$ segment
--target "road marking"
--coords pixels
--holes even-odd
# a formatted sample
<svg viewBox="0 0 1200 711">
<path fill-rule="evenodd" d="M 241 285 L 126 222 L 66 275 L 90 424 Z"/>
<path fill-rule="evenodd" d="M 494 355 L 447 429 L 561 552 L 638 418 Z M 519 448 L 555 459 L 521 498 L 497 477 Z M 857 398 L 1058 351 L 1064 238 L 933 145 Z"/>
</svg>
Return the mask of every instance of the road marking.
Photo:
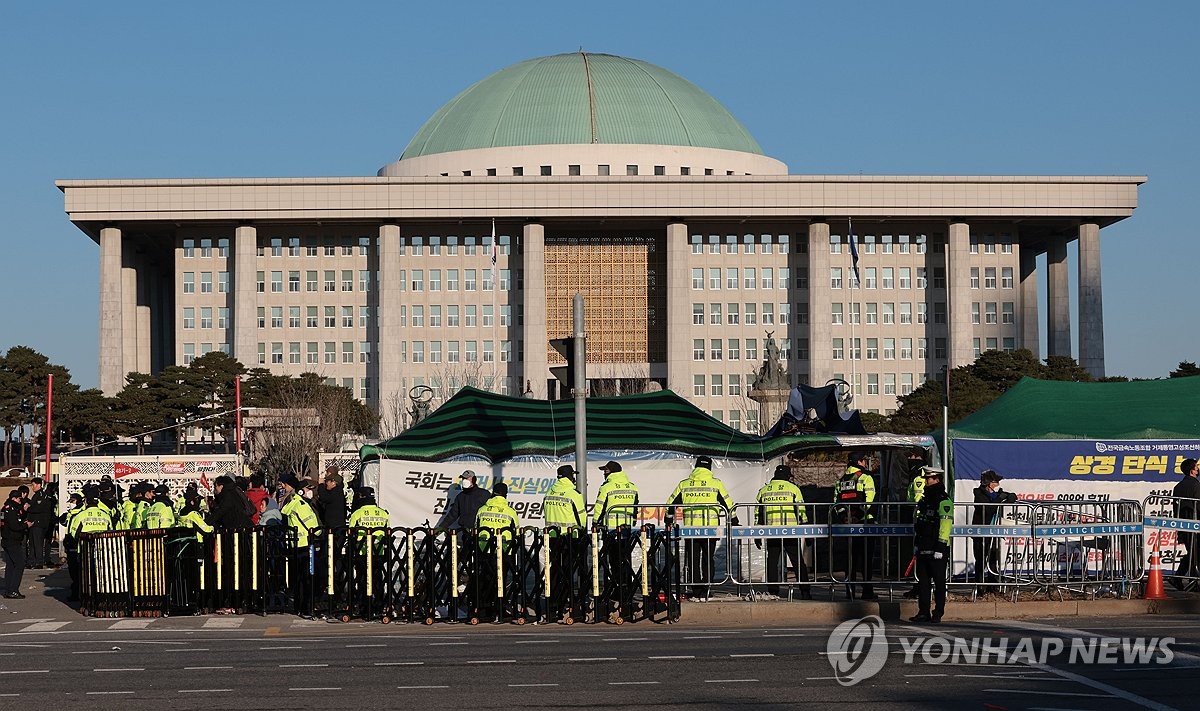
<svg viewBox="0 0 1200 711">
<path fill-rule="evenodd" d="M 375 662 L 374 666 L 411 666 L 422 665 L 425 663 L 421 661 L 401 661 L 399 662 Z"/>
<path fill-rule="evenodd" d="M 832 676 L 827 676 L 823 677 L 807 677 L 806 680 L 838 680 L 840 677 Z"/>
<path fill-rule="evenodd" d="M 685 640 L 713 639 L 723 639 L 724 637 L 716 635 L 707 635 L 703 636 L 686 636 L 682 638 Z"/>
<path fill-rule="evenodd" d="M 227 689 L 189 689 L 179 690 L 178 693 L 214 693 L 231 692 L 234 690 L 225 688 Z"/>
<path fill-rule="evenodd" d="M 705 680 L 705 683 L 756 683 L 759 681 L 756 679 L 719 679 L 715 680 Z"/>
<path fill-rule="evenodd" d="M 603 638 L 602 641 L 609 642 L 639 641 L 646 641 L 649 639 L 646 637 L 630 637 L 626 638 Z"/>
<path fill-rule="evenodd" d="M 381 647 L 386 647 L 386 644 L 347 644 L 344 648 L 358 648 Z"/>
<path fill-rule="evenodd" d="M 446 685 L 416 685 L 414 686 L 399 686 L 395 688 L 403 690 L 432 689 L 446 689 L 450 687 Z"/>
<path fill-rule="evenodd" d="M 803 634 L 796 633 L 792 634 L 767 634 L 761 635 L 765 638 L 790 637 L 804 637 L 808 635 Z"/>
<path fill-rule="evenodd" d="M 176 648 L 174 649 L 166 649 L 161 651 L 166 652 L 175 653 L 178 652 L 207 652 L 211 650 L 207 648 Z"/>
<path fill-rule="evenodd" d="M 88 695 L 131 695 L 135 693 L 134 691 L 90 691 L 85 693 Z"/>
<path fill-rule="evenodd" d="M 907 678 L 918 678 L 941 677 L 946 677 L 950 675 L 943 673 L 931 673 L 929 674 L 905 674 L 904 676 Z M 957 676 L 967 676 L 965 675 L 954 675 Z M 986 676 L 984 675 L 978 675 L 981 676 Z"/>
<path fill-rule="evenodd" d="M 446 646 L 467 645 L 470 643 L 466 642 L 431 642 L 428 646 Z"/>
<path fill-rule="evenodd" d="M 472 664 L 498 664 L 515 663 L 516 659 L 503 659 L 501 660 L 469 660 L 465 663 Z"/>
<path fill-rule="evenodd" d="M 985 693 L 1001 693 L 1030 694 L 1054 696 L 1075 697 L 1106 698 L 1114 698 L 1113 694 L 1103 694 L 1072 692 L 1060 692 L 1037 690 L 999 689 L 982 689 L 981 691 Z"/>
<path fill-rule="evenodd" d="M 189 667 L 184 667 L 183 670 L 226 670 L 233 669 L 233 666 L 193 666 Z"/>
<path fill-rule="evenodd" d="M 23 619 L 8 621 L 4 623 L 9 625 L 28 624 L 51 621 L 55 618 L 23 618 Z"/>
<path fill-rule="evenodd" d="M 287 689 L 290 691 L 340 691 L 342 687 L 294 687 Z"/>
<path fill-rule="evenodd" d="M 225 618 L 212 618 L 207 620 L 202 627 L 202 629 L 237 629 L 241 627 L 245 618 L 237 617 L 227 617 Z"/>
<path fill-rule="evenodd" d="M 0 697 L 18 697 L 21 695 L 18 693 L 0 693 Z"/>
<path fill-rule="evenodd" d="M 509 687 L 517 688 L 532 687 L 556 687 L 560 685 L 556 683 L 528 683 L 526 684 L 508 684 Z"/>
<path fill-rule="evenodd" d="M 772 657 L 776 656 L 772 653 L 743 653 L 741 654 L 730 654 L 729 656 L 732 658 L 743 658 L 766 657 Z"/>
<path fill-rule="evenodd" d="M 120 650 L 85 650 L 81 651 L 73 651 L 72 654 L 78 654 L 82 655 L 87 654 L 113 654 Z"/>
<path fill-rule="evenodd" d="M 658 685 L 662 683 L 658 681 L 620 681 L 618 682 L 609 682 L 609 685 Z"/>
<path fill-rule="evenodd" d="M 555 643 L 559 643 L 561 640 L 522 640 L 514 642 L 517 644 L 536 644 Z"/>
<path fill-rule="evenodd" d="M 120 630 L 145 629 L 151 625 L 154 621 L 153 619 L 126 619 L 114 623 L 107 628 L 110 630 Z"/>
<path fill-rule="evenodd" d="M 137 672 L 144 671 L 144 668 L 94 668 L 92 672 L 99 672 L 103 673 L 112 672 Z"/>
<path fill-rule="evenodd" d="M 260 650 L 282 650 L 303 649 L 303 646 L 271 646 L 267 647 L 259 647 Z"/>
<path fill-rule="evenodd" d="M 280 664 L 279 668 L 321 668 L 330 666 L 326 663 L 305 663 L 301 664 Z"/>
<path fill-rule="evenodd" d="M 47 632 L 55 631 L 70 624 L 70 622 L 50 622 L 48 621 L 35 623 L 21 629 L 18 633 Z"/>
<path fill-rule="evenodd" d="M 32 674 L 49 673 L 50 670 L 0 670 L 0 674 Z"/>
<path fill-rule="evenodd" d="M 617 661 L 617 657 L 591 657 L 589 658 L 570 658 L 569 661 L 576 662 L 603 661 Z"/>
<path fill-rule="evenodd" d="M 691 659 L 695 659 L 695 655 L 662 655 L 658 656 L 649 656 L 648 659 L 663 660 L 672 660 Z"/>
</svg>

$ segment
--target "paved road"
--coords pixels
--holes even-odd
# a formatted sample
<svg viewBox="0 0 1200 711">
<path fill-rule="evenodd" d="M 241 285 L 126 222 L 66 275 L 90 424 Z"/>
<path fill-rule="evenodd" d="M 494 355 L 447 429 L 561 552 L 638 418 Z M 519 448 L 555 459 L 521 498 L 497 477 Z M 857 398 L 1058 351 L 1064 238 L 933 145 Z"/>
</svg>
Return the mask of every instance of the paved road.
<svg viewBox="0 0 1200 711">
<path fill-rule="evenodd" d="M 267 618 L 203 617 L 156 620 L 77 620 L 12 619 L 0 624 L 0 707 L 16 709 L 86 704 L 86 708 L 222 709 L 285 708 L 548 708 L 783 709 L 812 705 L 847 708 L 872 705 L 888 708 L 1049 709 L 1192 708 L 1200 688 L 1200 633 L 1193 617 L 1073 618 L 1059 628 L 1052 620 L 946 625 L 930 629 L 890 623 L 887 629 L 888 660 L 881 673 L 850 688 L 837 683 L 825 648 L 832 625 L 765 629 L 697 628 L 685 626 L 505 626 L 332 624 L 275 616 Z M 906 665 L 903 649 L 931 637 L 1009 639 L 1013 645 L 1025 634 L 1034 638 L 1103 635 L 1130 637 L 1175 636 L 1175 659 L 1168 665 L 1085 665 L 1052 658 L 1045 663 L 932 664 L 917 655 Z"/>
</svg>

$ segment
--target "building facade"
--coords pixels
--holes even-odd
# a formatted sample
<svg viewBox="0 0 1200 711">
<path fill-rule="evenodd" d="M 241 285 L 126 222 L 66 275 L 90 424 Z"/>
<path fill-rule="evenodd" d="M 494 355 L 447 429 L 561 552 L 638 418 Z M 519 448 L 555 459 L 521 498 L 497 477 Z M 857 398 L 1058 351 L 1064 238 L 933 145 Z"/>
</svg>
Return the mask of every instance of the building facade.
<svg viewBox="0 0 1200 711">
<path fill-rule="evenodd" d="M 571 334 L 571 297 L 585 295 L 589 378 L 596 393 L 643 389 L 650 381 L 672 389 L 731 425 L 753 431 L 758 407 L 746 397 L 770 337 L 780 350 L 793 385 L 843 379 L 852 384 L 857 408 L 882 412 L 943 367 L 968 364 L 983 350 L 1022 348 L 1076 357 L 1095 376 L 1105 372 L 1098 231 L 1134 212 L 1141 176 L 791 176 L 783 163 L 766 156 L 737 120 L 702 90 L 657 66 L 614 56 L 578 53 L 530 60 L 502 70 L 467 89 L 431 117 L 399 158 L 369 177 L 169 180 L 60 180 L 70 220 L 100 245 L 100 386 L 108 395 L 120 390 L 129 371 L 153 372 L 217 349 L 280 374 L 318 373 L 382 410 L 397 406 L 412 386 L 431 385 L 444 398 L 464 384 L 541 398 L 559 394 L 548 368 L 560 363 L 547 340 Z M 1078 242 L 1078 272 L 1068 274 L 1067 244 Z M 1072 326 L 1071 288 L 1077 292 L 1078 325 Z M 1046 280 L 1047 304 L 1039 305 L 1039 278 Z M 852 233 L 857 247 L 857 278 L 849 241 Z"/>
</svg>

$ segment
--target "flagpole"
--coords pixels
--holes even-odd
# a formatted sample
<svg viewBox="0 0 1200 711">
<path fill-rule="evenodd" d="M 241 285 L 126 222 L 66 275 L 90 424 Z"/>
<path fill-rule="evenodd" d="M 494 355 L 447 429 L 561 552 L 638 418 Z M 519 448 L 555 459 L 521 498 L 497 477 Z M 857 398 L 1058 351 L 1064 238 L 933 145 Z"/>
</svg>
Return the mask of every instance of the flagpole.
<svg viewBox="0 0 1200 711">
<path fill-rule="evenodd" d="M 51 452 L 52 430 L 53 396 L 53 373 L 48 374 L 47 393 L 46 430 L 45 469 L 42 476 L 48 481 L 51 479 Z"/>
<path fill-rule="evenodd" d="M 847 218 L 848 226 L 847 235 L 852 265 L 850 274 L 854 277 L 850 289 L 852 301 L 847 304 L 850 323 L 850 332 L 851 336 L 848 350 L 851 363 L 851 374 L 850 387 L 851 397 L 854 397 L 857 385 L 857 362 L 855 346 L 855 323 L 854 306 L 858 305 L 856 292 L 860 286 L 858 266 L 858 255 L 852 223 L 852 218 Z"/>
<path fill-rule="evenodd" d="M 490 389 L 494 392 L 499 390 L 497 382 L 498 361 L 502 352 L 502 348 L 498 338 L 498 330 L 497 325 L 499 320 L 498 305 L 498 283 L 496 275 L 498 246 L 497 242 L 496 221 L 493 217 L 491 237 L 492 246 L 490 276 L 489 280 L 492 284 L 493 318 L 492 335 L 496 350 L 493 360 L 492 371 L 492 384 Z"/>
</svg>

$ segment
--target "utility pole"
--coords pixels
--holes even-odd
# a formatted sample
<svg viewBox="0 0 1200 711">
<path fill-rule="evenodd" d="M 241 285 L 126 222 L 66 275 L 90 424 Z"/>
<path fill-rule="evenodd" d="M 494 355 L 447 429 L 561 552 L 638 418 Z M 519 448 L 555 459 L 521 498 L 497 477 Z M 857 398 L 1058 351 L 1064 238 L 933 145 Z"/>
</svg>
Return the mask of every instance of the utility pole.
<svg viewBox="0 0 1200 711">
<path fill-rule="evenodd" d="M 586 336 L 584 326 L 584 300 L 582 294 L 577 292 L 573 300 L 573 321 L 574 375 L 575 436 L 576 448 L 575 454 L 578 483 L 578 488 L 585 501 L 588 501 L 587 476 L 588 467 L 586 433 L 586 401 L 588 386 L 586 375 Z"/>
</svg>

